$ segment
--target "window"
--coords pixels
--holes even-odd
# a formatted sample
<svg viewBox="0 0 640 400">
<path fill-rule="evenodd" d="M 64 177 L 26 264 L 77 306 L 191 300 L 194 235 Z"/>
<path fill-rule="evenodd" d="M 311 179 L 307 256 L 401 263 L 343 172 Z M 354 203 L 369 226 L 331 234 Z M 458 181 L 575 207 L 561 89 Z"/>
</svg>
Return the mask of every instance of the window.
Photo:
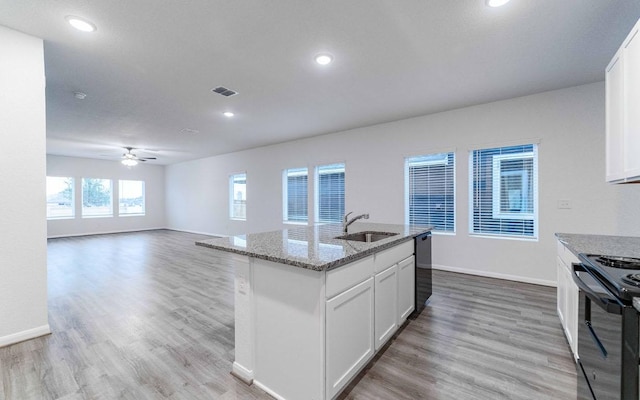
<svg viewBox="0 0 640 400">
<path fill-rule="evenodd" d="M 82 180 L 82 217 L 94 217 L 113 216 L 112 195 L 112 182 L 108 179 L 84 178 Z"/>
<path fill-rule="evenodd" d="M 308 168 L 286 169 L 283 175 L 283 212 L 284 220 L 290 222 L 308 222 Z"/>
<path fill-rule="evenodd" d="M 455 185 L 454 181 L 455 171 L 455 157 L 453 152 L 448 152 L 407 158 L 406 163 L 407 191 L 406 198 L 407 222 L 412 225 L 433 225 L 436 232 L 455 232 Z"/>
<path fill-rule="evenodd" d="M 246 173 L 241 174 L 231 175 L 230 180 L 230 217 L 233 219 L 246 220 Z"/>
<path fill-rule="evenodd" d="M 483 234 L 532 238 L 537 238 L 538 225 L 537 216 L 538 189 L 537 174 L 537 144 L 477 150 L 472 151 L 470 163 L 472 179 L 470 178 L 472 203 L 471 208 L 472 215 L 470 232 L 478 234 Z"/>
<path fill-rule="evenodd" d="M 145 188 L 144 181 L 124 180 L 119 180 L 119 215 L 145 215 Z"/>
<path fill-rule="evenodd" d="M 46 179 L 46 191 L 47 213 L 47 219 L 55 219 L 74 218 L 75 214 L 74 199 L 74 178 L 70 177 L 48 177 Z"/>
<path fill-rule="evenodd" d="M 316 203 L 317 207 L 317 220 L 320 222 L 341 222 L 345 212 L 345 164 L 331 164 L 333 165 L 317 166 L 317 199 Z"/>
</svg>

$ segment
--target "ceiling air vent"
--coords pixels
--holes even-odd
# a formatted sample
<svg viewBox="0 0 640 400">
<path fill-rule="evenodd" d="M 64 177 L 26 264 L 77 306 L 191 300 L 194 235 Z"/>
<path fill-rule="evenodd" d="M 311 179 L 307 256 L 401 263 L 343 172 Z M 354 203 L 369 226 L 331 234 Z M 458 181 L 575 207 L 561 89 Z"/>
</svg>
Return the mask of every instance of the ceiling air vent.
<svg viewBox="0 0 640 400">
<path fill-rule="evenodd" d="M 234 91 L 224 87 L 220 86 L 213 89 L 211 90 L 214 92 L 224 96 L 229 97 L 238 94 L 238 92 Z"/>
</svg>

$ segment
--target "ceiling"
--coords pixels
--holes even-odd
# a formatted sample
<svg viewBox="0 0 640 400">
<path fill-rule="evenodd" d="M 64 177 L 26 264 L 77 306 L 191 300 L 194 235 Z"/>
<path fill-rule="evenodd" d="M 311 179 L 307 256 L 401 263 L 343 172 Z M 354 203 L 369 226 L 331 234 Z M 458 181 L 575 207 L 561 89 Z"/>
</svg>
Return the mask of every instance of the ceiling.
<svg viewBox="0 0 640 400">
<path fill-rule="evenodd" d="M 0 24 L 44 39 L 47 111 L 47 153 L 59 155 L 118 159 L 124 145 L 145 149 L 158 159 L 148 163 L 167 164 L 499 100 L 603 80 L 605 66 L 640 15 L 640 0 L 514 0 L 500 8 L 488 8 L 483 0 L 340 0 L 309 1 L 291 0 L 200 0 L 174 1 L 0 0 Z M 76 32 L 64 19 L 71 14 L 91 20 L 99 28 L 93 33 Z M 328 66 L 317 65 L 312 58 L 320 52 L 330 52 L 336 59 Z M 240 93 L 226 98 L 210 90 L 221 85 Z M 74 98 L 74 92 L 87 93 L 84 100 Z M 236 114 L 230 119 L 221 114 L 228 109 Z"/>
</svg>

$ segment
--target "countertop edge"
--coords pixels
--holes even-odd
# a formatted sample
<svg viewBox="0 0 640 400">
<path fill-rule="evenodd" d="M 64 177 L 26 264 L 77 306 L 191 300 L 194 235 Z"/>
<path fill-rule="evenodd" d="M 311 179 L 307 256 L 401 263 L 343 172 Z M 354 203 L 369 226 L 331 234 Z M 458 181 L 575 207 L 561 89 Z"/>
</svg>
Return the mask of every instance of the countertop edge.
<svg viewBox="0 0 640 400">
<path fill-rule="evenodd" d="M 349 255 L 339 259 L 321 264 L 314 264 L 290 258 L 285 258 L 263 254 L 226 246 L 220 246 L 206 242 L 208 239 L 200 241 L 196 241 L 194 245 L 213 249 L 219 251 L 236 254 L 249 257 L 311 270 L 320 272 L 325 271 L 329 271 L 379 252 L 383 251 L 409 241 L 413 240 L 418 236 L 433 230 L 433 227 L 429 227 L 423 230 L 398 238 L 392 239 L 388 242 L 381 243 L 375 247 L 363 250 L 355 254 Z"/>
<path fill-rule="evenodd" d="M 348 256 L 338 260 L 319 265 L 311 264 L 292 259 L 288 259 L 260 254 L 222 246 L 217 246 L 199 241 L 196 241 L 195 245 L 209 248 L 220 251 L 233 253 L 250 257 L 302 268 L 318 271 L 328 271 L 349 263 L 358 260 L 408 241 L 415 239 L 415 237 L 430 231 L 426 231 L 417 234 L 403 237 L 380 245 L 376 247 L 364 250 L 356 254 Z"/>
</svg>

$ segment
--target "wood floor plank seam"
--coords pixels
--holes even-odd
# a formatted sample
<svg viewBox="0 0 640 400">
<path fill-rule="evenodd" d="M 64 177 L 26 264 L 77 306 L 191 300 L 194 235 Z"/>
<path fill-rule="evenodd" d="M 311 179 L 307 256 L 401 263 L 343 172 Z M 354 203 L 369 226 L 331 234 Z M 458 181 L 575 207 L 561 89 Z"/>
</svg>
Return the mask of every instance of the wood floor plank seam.
<svg viewBox="0 0 640 400">
<path fill-rule="evenodd" d="M 250 400 L 272 399 L 254 385 L 249 387 L 230 375 L 234 354 L 234 275 L 230 259 L 222 253 L 193 245 L 202 235 L 166 230 L 52 239 L 48 240 L 48 294 L 51 335 L 0 348 L 0 400 L 156 399 L 189 400 L 193 399 Z M 576 377 L 575 366 L 556 313 L 555 288 L 434 270 L 434 292 L 429 304 L 420 316 L 404 325 L 380 354 L 375 357 L 341 395 L 339 399 L 512 400 L 576 400 Z"/>
</svg>

